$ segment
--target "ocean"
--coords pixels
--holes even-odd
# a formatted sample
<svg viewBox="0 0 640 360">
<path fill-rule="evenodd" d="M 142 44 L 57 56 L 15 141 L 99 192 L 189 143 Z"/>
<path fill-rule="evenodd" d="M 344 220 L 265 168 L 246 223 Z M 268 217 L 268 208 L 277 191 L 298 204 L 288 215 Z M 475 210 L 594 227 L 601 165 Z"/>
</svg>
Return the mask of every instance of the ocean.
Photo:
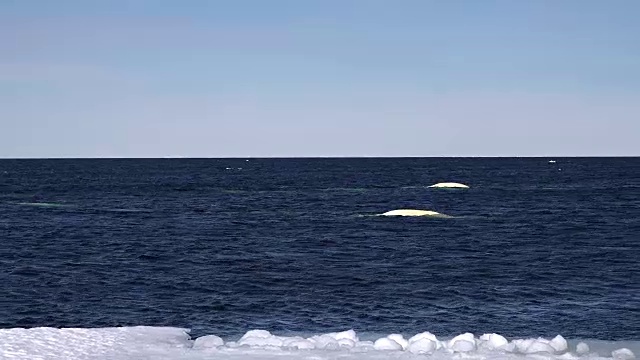
<svg viewBox="0 0 640 360">
<path fill-rule="evenodd" d="M 609 344 L 636 344 L 640 339 L 640 158 L 311 158 L 279 159 L 100 159 L 0 160 L 0 357 L 3 344 L 18 358 L 29 358 L 30 351 L 37 351 L 35 328 L 76 328 L 84 331 L 149 327 L 151 338 L 164 330 L 191 329 L 187 341 L 209 334 L 234 342 L 249 330 L 262 329 L 282 337 L 306 337 L 352 329 L 363 339 L 373 340 L 394 333 L 409 337 L 426 330 L 445 340 L 468 332 L 476 335 L 496 333 L 510 339 L 552 338 L 559 334 L 570 341 L 592 339 Z M 434 210 L 450 217 L 390 217 L 378 215 L 394 209 Z M 441 181 L 467 184 L 470 189 L 437 189 L 428 187 Z"/>
</svg>

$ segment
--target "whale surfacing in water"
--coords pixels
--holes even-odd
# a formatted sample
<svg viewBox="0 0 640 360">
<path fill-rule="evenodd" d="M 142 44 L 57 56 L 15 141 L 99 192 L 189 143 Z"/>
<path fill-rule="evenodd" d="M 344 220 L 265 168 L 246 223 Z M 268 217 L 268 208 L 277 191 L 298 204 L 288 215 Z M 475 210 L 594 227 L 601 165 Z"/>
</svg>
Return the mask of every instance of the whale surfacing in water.
<svg viewBox="0 0 640 360">
<path fill-rule="evenodd" d="M 410 209 L 398 209 L 392 210 L 381 214 L 381 216 L 422 216 L 443 217 L 449 217 L 449 216 L 433 211 L 426 210 Z"/>
<path fill-rule="evenodd" d="M 29 206 L 44 207 L 66 207 L 70 206 L 70 205 L 58 203 L 35 202 L 19 202 L 21 203 L 17 203 L 17 205 Z"/>
<path fill-rule="evenodd" d="M 470 187 L 464 184 L 452 182 L 442 182 L 444 183 L 439 183 L 429 186 L 429 188 L 452 188 L 463 189 L 467 189 Z"/>
</svg>

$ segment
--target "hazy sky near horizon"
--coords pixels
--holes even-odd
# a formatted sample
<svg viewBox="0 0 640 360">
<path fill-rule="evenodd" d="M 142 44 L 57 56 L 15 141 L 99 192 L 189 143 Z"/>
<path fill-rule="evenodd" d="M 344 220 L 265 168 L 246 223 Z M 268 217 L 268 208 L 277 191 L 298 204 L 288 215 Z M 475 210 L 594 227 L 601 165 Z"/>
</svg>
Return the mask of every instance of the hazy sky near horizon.
<svg viewBox="0 0 640 360">
<path fill-rule="evenodd" d="M 0 2 L 0 157 L 147 157 L 180 156 L 200 157 L 249 156 L 449 156 L 640 155 L 640 0 L 548 0 L 513 1 L 507 0 L 230 0 L 226 1 L 112 0 L 4 0 Z"/>
</svg>

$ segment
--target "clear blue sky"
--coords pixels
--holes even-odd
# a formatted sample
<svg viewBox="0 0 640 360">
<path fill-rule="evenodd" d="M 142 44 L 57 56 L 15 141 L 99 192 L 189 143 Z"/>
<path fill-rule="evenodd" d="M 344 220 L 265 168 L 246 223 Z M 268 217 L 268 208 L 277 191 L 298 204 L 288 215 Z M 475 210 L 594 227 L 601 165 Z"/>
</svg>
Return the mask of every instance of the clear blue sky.
<svg viewBox="0 0 640 360">
<path fill-rule="evenodd" d="M 0 157 L 325 156 L 485 156 L 640 155 L 640 1 L 634 0 L 438 0 L 229 0 L 225 1 L 111 0 L 1 0 L 0 5 Z"/>
</svg>

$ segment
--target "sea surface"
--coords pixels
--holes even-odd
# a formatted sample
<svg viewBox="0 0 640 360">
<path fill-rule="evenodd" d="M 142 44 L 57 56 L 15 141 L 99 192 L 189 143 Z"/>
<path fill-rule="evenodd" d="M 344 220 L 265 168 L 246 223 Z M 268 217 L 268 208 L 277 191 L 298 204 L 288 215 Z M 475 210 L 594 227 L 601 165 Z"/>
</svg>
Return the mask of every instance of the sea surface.
<svg viewBox="0 0 640 360">
<path fill-rule="evenodd" d="M 147 325 L 191 328 L 193 335 L 239 336 L 250 329 L 265 329 L 278 334 L 313 334 L 350 329 L 370 334 L 411 333 L 428 330 L 440 336 L 494 332 L 513 337 L 555 337 L 610 340 L 640 340 L 640 158 L 552 158 L 489 158 L 252 159 L 130 159 L 0 160 L 0 328 L 35 327 L 101 327 Z M 453 217 L 447 218 L 375 216 L 386 211 L 403 208 L 434 210 Z M 427 186 L 446 180 L 470 185 L 468 190 L 431 189 Z"/>
</svg>

